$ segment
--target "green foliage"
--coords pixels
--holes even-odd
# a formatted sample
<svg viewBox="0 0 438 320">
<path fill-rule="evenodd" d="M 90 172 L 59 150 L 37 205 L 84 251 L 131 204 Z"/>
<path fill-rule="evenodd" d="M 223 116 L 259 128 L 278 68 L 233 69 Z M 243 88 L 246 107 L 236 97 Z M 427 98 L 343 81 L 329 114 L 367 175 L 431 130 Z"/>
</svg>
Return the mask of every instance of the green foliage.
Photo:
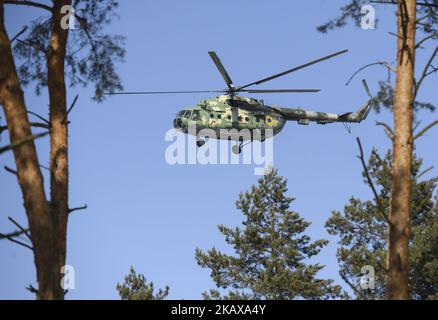
<svg viewBox="0 0 438 320">
<path fill-rule="evenodd" d="M 341 14 L 335 19 L 331 20 L 324 24 L 317 27 L 317 30 L 322 33 L 326 33 L 330 30 L 337 28 L 344 27 L 347 23 L 348 19 L 352 19 L 355 22 L 356 26 L 360 26 L 361 18 L 364 16 L 361 12 L 361 7 L 366 4 L 369 4 L 369 1 L 365 0 L 353 0 L 346 5 L 341 7 Z"/>
<path fill-rule="evenodd" d="M 349 19 L 353 20 L 356 26 L 360 26 L 364 14 L 360 12 L 363 5 L 371 5 L 375 6 L 380 4 L 378 2 L 370 3 L 370 0 L 350 0 L 349 3 L 341 7 L 341 12 L 339 16 L 317 27 L 318 32 L 326 33 L 330 30 L 346 26 Z M 417 15 L 421 20 L 421 24 L 417 25 L 419 30 L 426 34 L 437 34 L 438 16 L 436 13 L 436 8 L 438 5 L 438 0 L 426 1 L 431 5 L 424 5 L 424 1 L 422 5 L 417 5 Z M 387 5 L 396 8 L 396 3 L 382 1 L 381 5 Z"/>
<path fill-rule="evenodd" d="M 340 275 L 350 286 L 358 299 L 383 299 L 385 295 L 386 255 L 388 227 L 385 219 L 379 213 L 379 209 L 375 200 L 364 200 L 352 197 L 343 212 L 335 211 L 326 223 L 326 228 L 330 234 L 339 236 L 337 255 L 340 267 Z M 413 168 L 413 180 L 410 247 L 410 276 L 413 295 L 414 299 L 427 299 L 438 298 L 438 202 L 433 198 L 438 178 L 420 180 L 423 175 L 421 171 L 422 160 L 415 157 Z M 371 154 L 367 167 L 374 184 L 378 190 L 378 195 L 385 212 L 389 212 L 390 202 L 392 154 L 389 150 L 383 159 L 374 148 Z M 366 291 L 360 289 L 362 275 L 361 268 L 367 265 L 373 266 L 375 273 L 375 289 Z M 364 181 L 367 185 L 364 172 L 363 172 Z"/>
<path fill-rule="evenodd" d="M 163 289 L 159 289 L 157 293 L 154 293 L 154 286 L 152 282 L 148 283 L 144 275 L 140 274 L 137 274 L 133 267 L 131 267 L 129 274 L 125 276 L 123 284 L 117 284 L 116 288 L 122 300 L 163 300 L 168 296 L 169 292 L 169 288 L 167 285 L 163 291 Z"/>
<path fill-rule="evenodd" d="M 114 11 L 118 6 L 118 1 L 114 0 L 99 1 L 95 0 L 75 0 L 74 5 L 76 18 L 75 29 L 69 30 L 69 36 L 66 54 L 65 71 L 71 86 L 81 85 L 85 86 L 92 82 L 95 86 L 95 94 L 94 99 L 100 101 L 104 98 L 102 93 L 122 90 L 121 80 L 116 72 L 114 62 L 123 61 L 125 55 L 124 42 L 124 37 L 117 35 L 110 35 L 103 33 L 105 26 L 110 24 L 115 15 Z M 39 95 L 43 87 L 47 87 L 47 53 L 51 31 L 52 16 L 42 16 L 32 21 L 24 39 L 17 41 L 14 48 L 14 54 L 19 60 L 18 72 L 23 86 L 35 81 L 35 92 Z"/>
<path fill-rule="evenodd" d="M 324 267 L 319 264 L 306 264 L 308 259 L 318 254 L 327 243 L 326 239 L 313 242 L 307 235 L 303 234 L 310 224 L 289 208 L 294 199 L 287 196 L 287 180 L 277 174 L 277 170 L 272 170 L 259 180 L 257 186 L 253 186 L 250 192 L 241 193 L 236 203 L 237 209 L 241 210 L 246 219 L 242 222 L 243 228 L 230 228 L 220 225 L 219 230 L 225 237 L 225 241 L 232 246 L 237 255 L 233 256 L 222 253 L 213 247 L 205 253 L 200 249 L 196 249 L 196 259 L 199 265 L 211 269 L 211 275 L 217 287 L 223 289 L 230 289 L 223 297 L 218 290 L 212 290 L 208 293 L 203 294 L 205 299 L 318 299 L 339 297 L 341 287 L 332 285 L 333 281 L 329 280 L 317 279 L 317 273 Z"/>
<path fill-rule="evenodd" d="M 380 104 L 391 111 L 393 111 L 394 99 L 394 93 L 395 93 L 390 77 L 385 81 L 379 81 L 379 90 L 376 97 Z M 431 103 L 425 102 L 421 102 L 417 100 L 413 102 L 414 114 L 421 110 L 435 111 L 436 107 Z M 379 104 L 374 110 L 378 113 L 381 111 Z"/>
</svg>

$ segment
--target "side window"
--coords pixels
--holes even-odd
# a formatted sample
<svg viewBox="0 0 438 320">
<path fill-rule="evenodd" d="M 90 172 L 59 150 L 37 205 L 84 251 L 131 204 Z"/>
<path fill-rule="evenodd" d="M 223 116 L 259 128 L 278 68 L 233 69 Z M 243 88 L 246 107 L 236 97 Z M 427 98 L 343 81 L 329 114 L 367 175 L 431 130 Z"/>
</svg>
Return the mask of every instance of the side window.
<svg viewBox="0 0 438 320">
<path fill-rule="evenodd" d="M 192 114 L 192 115 L 191 119 L 195 121 L 199 120 L 200 116 L 200 115 L 198 110 L 194 110 Z"/>
</svg>

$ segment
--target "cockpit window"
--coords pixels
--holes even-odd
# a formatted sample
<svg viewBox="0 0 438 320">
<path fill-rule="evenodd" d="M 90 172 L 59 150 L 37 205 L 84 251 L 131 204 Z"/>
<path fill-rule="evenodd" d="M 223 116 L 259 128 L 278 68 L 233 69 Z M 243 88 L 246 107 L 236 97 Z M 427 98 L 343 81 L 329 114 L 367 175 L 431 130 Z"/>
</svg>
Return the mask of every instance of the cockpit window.
<svg viewBox="0 0 438 320">
<path fill-rule="evenodd" d="M 179 117 L 183 117 L 184 113 L 185 115 L 186 110 L 181 110 L 183 111 L 180 111 L 178 115 Z"/>
<path fill-rule="evenodd" d="M 191 113 L 191 111 L 189 110 L 187 110 L 184 115 L 184 118 L 188 118 L 189 120 Z"/>
<path fill-rule="evenodd" d="M 194 110 L 192 114 L 192 115 L 191 119 L 195 121 L 197 121 L 199 119 L 200 115 L 199 111 L 198 110 Z"/>
</svg>

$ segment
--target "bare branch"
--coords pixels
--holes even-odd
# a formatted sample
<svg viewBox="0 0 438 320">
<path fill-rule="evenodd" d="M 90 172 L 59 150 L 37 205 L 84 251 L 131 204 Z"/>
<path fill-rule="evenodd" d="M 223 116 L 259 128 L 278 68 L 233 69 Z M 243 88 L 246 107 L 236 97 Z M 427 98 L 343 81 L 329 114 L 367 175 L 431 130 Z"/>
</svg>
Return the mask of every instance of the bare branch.
<svg viewBox="0 0 438 320">
<path fill-rule="evenodd" d="M 10 41 L 11 44 L 19 37 L 24 33 L 27 31 L 28 27 L 29 26 L 25 26 L 22 30 L 15 35 Z"/>
<path fill-rule="evenodd" d="M 71 112 L 75 105 L 79 97 L 79 94 L 77 94 L 74 99 L 72 103 L 67 112 L 68 115 L 70 112 Z"/>
<path fill-rule="evenodd" d="M 5 0 L 4 3 L 4 4 L 21 5 L 29 6 L 38 8 L 46 10 L 50 12 L 51 13 L 53 12 L 52 7 L 49 6 L 38 2 L 22 0 L 23 1 L 19 1 Z"/>
<path fill-rule="evenodd" d="M 48 124 L 36 122 L 30 122 L 30 124 L 32 127 L 39 128 L 50 129 L 50 126 Z"/>
<path fill-rule="evenodd" d="M 6 234 L 0 234 L 0 240 L 5 240 L 5 239 L 18 237 L 24 234 L 23 233 L 23 232 L 19 230 Z"/>
<path fill-rule="evenodd" d="M 86 205 L 85 205 L 81 207 L 73 208 L 69 209 L 68 213 L 70 213 L 68 214 L 72 213 L 76 211 L 85 210 L 89 207 Z"/>
<path fill-rule="evenodd" d="M 370 1 L 370 3 L 381 4 L 391 4 L 396 5 L 399 3 L 396 1 L 389 1 L 391 0 L 385 1 L 381 0 L 379 1 Z M 416 5 L 419 6 L 436 7 L 438 7 L 438 5 L 437 4 L 433 4 L 425 2 L 416 2 Z"/>
<path fill-rule="evenodd" d="M 358 156 L 362 164 L 362 166 L 366 176 L 368 184 L 372 190 L 372 191 L 374 195 L 377 206 L 382 217 L 386 220 L 388 224 L 392 224 L 391 223 L 385 211 L 380 198 L 377 192 L 373 182 L 371 178 L 367 167 L 365 161 L 364 154 L 361 142 L 359 138 L 360 137 L 357 137 L 357 141 L 359 148 L 360 152 L 360 156 Z"/>
<path fill-rule="evenodd" d="M 402 37 L 397 34 L 393 32 L 388 32 L 388 34 L 396 37 L 400 39 L 402 39 L 400 38 Z"/>
<path fill-rule="evenodd" d="M 414 102 L 416 98 L 421 85 L 424 80 L 430 73 L 428 75 L 428 70 L 432 63 L 434 59 L 438 52 L 438 46 L 437 46 L 425 66 L 419 80 L 416 84 L 415 86 L 415 90 L 413 100 Z"/>
<path fill-rule="evenodd" d="M 424 76 L 426 77 L 435 72 L 438 71 L 438 67 L 434 67 L 433 65 L 430 65 L 434 68 Z"/>
<path fill-rule="evenodd" d="M 7 218 L 24 233 L 31 242 L 32 240 L 29 233 L 28 234 L 29 229 L 26 229 L 22 227 L 19 223 L 12 218 L 10 217 Z"/>
<path fill-rule="evenodd" d="M 16 142 L 3 147 L 0 147 L 0 154 L 4 153 L 31 141 L 41 138 L 49 134 L 49 132 L 43 132 L 45 133 L 35 134 L 37 135 L 32 135 Z"/>
<path fill-rule="evenodd" d="M 376 120 L 376 125 L 381 126 L 383 126 L 385 131 L 385 132 L 390 139 L 391 140 L 393 140 L 394 134 L 393 129 L 387 124 L 383 122 L 377 121 Z"/>
<path fill-rule="evenodd" d="M 17 236 L 17 235 L 5 234 L 0 233 L 0 240 L 5 239 L 9 241 L 17 244 L 29 249 L 33 251 L 33 248 L 29 245 L 23 242 L 17 240 L 13 238 Z M 14 234 L 16 234 L 15 232 Z"/>
<path fill-rule="evenodd" d="M 40 128 L 49 129 L 49 125 L 48 125 L 44 123 L 34 122 L 30 122 L 30 125 L 33 127 Z M 0 126 L 0 135 L 5 131 L 9 130 L 8 129 L 8 126 Z"/>
<path fill-rule="evenodd" d="M 438 120 L 436 120 L 434 121 L 425 127 L 418 133 L 415 135 L 413 139 L 414 141 L 423 135 L 429 130 L 433 127 L 438 124 Z"/>
<path fill-rule="evenodd" d="M 26 112 L 38 118 L 49 125 L 50 125 L 50 122 L 46 119 L 43 117 L 39 115 L 34 112 L 30 111 L 28 111 Z"/>
<path fill-rule="evenodd" d="M 381 65 L 386 67 L 389 71 L 395 72 L 397 71 L 386 62 L 384 61 L 379 61 L 377 62 L 368 64 L 360 68 L 352 74 L 352 75 L 346 83 L 348 86 L 355 76 L 363 70 L 371 66 L 377 65 Z"/>
<path fill-rule="evenodd" d="M 18 175 L 17 171 L 10 168 L 6 166 L 4 166 L 4 168 L 7 172 L 17 176 Z"/>
<path fill-rule="evenodd" d="M 38 294 L 38 289 L 37 289 L 30 284 L 30 286 L 29 284 L 27 288 L 26 286 L 26 290 L 27 290 L 32 293 L 37 294 Z"/>
<path fill-rule="evenodd" d="M 64 117 L 63 122 L 64 124 L 67 120 L 68 116 L 75 106 L 77 101 L 79 97 L 79 94 L 77 94 L 74 99 L 72 103 L 68 109 Z"/>
<path fill-rule="evenodd" d="M 438 33 L 434 33 L 430 34 L 422 39 L 417 43 L 415 47 L 416 49 L 421 47 L 421 45 L 425 42 L 430 39 L 432 39 L 436 37 L 438 37 Z"/>
<path fill-rule="evenodd" d="M 419 122 L 418 120 L 413 128 L 413 131 L 414 133 L 422 122 L 421 119 Z"/>
</svg>

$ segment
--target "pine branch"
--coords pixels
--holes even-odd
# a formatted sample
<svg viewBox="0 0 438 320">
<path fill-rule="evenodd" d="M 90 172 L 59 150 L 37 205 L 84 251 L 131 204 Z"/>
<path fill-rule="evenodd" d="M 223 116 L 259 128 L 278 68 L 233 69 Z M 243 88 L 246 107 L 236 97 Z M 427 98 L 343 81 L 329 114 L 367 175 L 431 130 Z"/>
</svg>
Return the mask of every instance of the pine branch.
<svg viewBox="0 0 438 320">
<path fill-rule="evenodd" d="M 430 171 L 434 169 L 434 166 L 432 166 L 423 171 L 419 174 L 416 176 L 416 180 L 420 179 L 423 176 Z"/>
<path fill-rule="evenodd" d="M 361 292 L 349 281 L 345 274 L 341 273 L 340 274 L 340 275 L 344 282 L 347 283 L 347 284 L 353 291 L 357 297 L 359 297 L 361 296 Z"/>
</svg>

